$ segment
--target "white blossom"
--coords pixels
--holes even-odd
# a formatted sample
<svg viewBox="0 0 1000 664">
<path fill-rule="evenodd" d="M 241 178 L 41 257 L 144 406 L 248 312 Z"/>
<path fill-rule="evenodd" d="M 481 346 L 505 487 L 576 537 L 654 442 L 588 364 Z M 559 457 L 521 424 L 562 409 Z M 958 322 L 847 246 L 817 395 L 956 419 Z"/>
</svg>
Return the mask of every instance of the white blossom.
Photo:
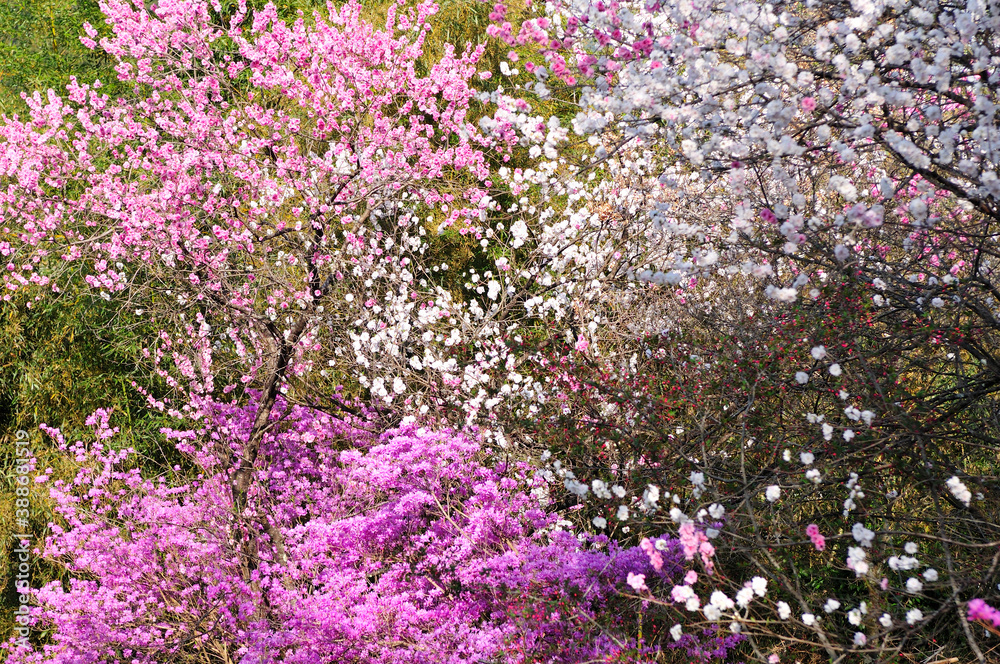
<svg viewBox="0 0 1000 664">
<path fill-rule="evenodd" d="M 967 506 L 970 505 L 972 496 L 971 492 L 965 484 L 956 476 L 953 476 L 945 482 L 948 489 L 955 498 Z"/>
<path fill-rule="evenodd" d="M 852 528 L 852 534 L 855 540 L 860 543 L 862 547 L 871 547 L 875 537 L 875 532 L 866 528 L 862 523 L 855 523 Z"/>
</svg>

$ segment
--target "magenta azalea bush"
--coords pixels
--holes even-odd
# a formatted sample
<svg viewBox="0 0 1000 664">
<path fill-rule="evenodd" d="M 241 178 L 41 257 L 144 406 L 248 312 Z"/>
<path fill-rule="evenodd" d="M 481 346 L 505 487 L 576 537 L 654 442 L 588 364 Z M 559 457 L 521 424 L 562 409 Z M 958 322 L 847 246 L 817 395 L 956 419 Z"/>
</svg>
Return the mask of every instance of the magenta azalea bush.
<svg viewBox="0 0 1000 664">
<path fill-rule="evenodd" d="M 66 577 L 34 591 L 33 629 L 50 631 L 51 639 L 36 651 L 12 649 L 9 662 L 146 662 L 199 660 L 253 662 L 584 662 L 626 653 L 654 657 L 658 648 L 635 643 L 627 634 L 643 612 L 662 622 L 666 616 L 633 591 L 636 577 L 649 585 L 680 580 L 686 563 L 681 541 L 665 537 L 626 549 L 603 537 L 577 538 L 547 504 L 545 482 L 530 466 L 488 457 L 473 435 L 410 426 L 375 434 L 372 420 L 356 418 L 346 421 L 279 401 L 261 452 L 268 462 L 255 477 L 247 508 L 236 517 L 225 457 L 239 453 L 254 419 L 255 409 L 212 403 L 212 415 L 199 430 L 167 432 L 196 462 L 181 484 L 121 468 L 130 451 L 113 452 L 105 442 L 116 434 L 105 411 L 93 416 L 97 442 L 67 444 L 56 429 L 49 432 L 84 464 L 73 482 L 55 481 L 50 489 L 66 526 L 54 526 L 40 553 L 66 567 Z M 723 656 L 739 637 L 695 639 L 689 635 L 680 643 L 702 659 Z"/>
</svg>

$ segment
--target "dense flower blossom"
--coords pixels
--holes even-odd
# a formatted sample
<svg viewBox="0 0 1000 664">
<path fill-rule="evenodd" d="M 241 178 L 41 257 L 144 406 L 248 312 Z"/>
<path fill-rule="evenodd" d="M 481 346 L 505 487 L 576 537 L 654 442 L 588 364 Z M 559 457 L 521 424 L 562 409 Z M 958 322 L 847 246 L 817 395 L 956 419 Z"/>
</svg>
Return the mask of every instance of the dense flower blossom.
<svg viewBox="0 0 1000 664">
<path fill-rule="evenodd" d="M 150 662 L 203 649 L 221 649 L 243 662 L 472 662 L 504 655 L 512 662 L 548 656 L 559 662 L 584 661 L 614 653 L 617 647 L 600 630 L 623 625 L 618 619 L 592 633 L 607 611 L 629 611 L 618 594 L 628 586 L 644 592 L 649 584 L 681 577 L 685 550 L 676 539 L 645 540 L 643 548 L 623 549 L 602 536 L 582 540 L 557 526 L 559 519 L 528 491 L 536 480 L 526 465 L 483 465 L 485 452 L 474 438 L 459 433 L 411 427 L 374 434 L 364 419 L 345 421 L 279 401 L 275 420 L 282 424 L 265 438 L 262 451 L 272 463 L 257 475 L 245 520 L 235 519 L 221 456 L 238 452 L 254 420 L 254 410 L 217 403 L 201 405 L 211 416 L 199 431 L 172 431 L 179 448 L 199 458 L 200 472 L 178 486 L 143 478 L 137 471 L 120 469 L 129 452 L 112 452 L 101 443 L 61 445 L 91 459 L 72 483 L 56 482 L 51 489 L 67 525 L 55 526 L 43 549 L 44 556 L 65 562 L 70 582 L 55 582 L 34 591 L 33 623 L 52 630 L 52 642 L 35 653 L 13 649 L 10 661 L 97 662 L 128 649 L 134 661 Z M 538 612 L 541 607 L 573 598 L 569 612 Z M 255 541 L 255 557 L 247 560 L 238 541 L 248 537 Z M 105 420 L 94 420 L 98 440 L 112 433 Z M 210 448 L 198 447 L 197 438 L 215 441 Z"/>
<path fill-rule="evenodd" d="M 355 1 L 286 24 L 272 5 L 189 0 L 105 1 L 106 35 L 87 25 L 86 44 L 103 48 L 144 98 L 120 102 L 74 80 L 66 97 L 33 95 L 28 118 L 7 120 L 0 131 L 5 296 L 61 287 L 78 269 L 96 297 L 135 300 L 137 313 L 180 322 L 147 348 L 161 378 L 191 402 L 149 400 L 193 429 L 170 432 L 192 464 L 167 482 L 120 469 L 125 457 L 107 450 L 107 412 L 93 418 L 98 444 L 66 446 L 85 468 L 75 482 L 53 486 L 61 517 L 43 551 L 66 579 L 35 591 L 34 622 L 52 633 L 39 653 L 15 652 L 13 661 L 163 661 L 167 660 L 416 662 L 660 660 L 667 637 L 693 659 L 721 658 L 748 633 L 760 660 L 770 638 L 825 649 L 831 660 L 863 656 L 918 659 L 907 647 L 951 647 L 917 626 L 926 614 L 943 626 L 995 571 L 982 554 L 997 519 L 976 459 L 952 452 L 971 435 L 995 440 L 962 418 L 963 407 L 993 413 L 997 371 L 996 226 L 1000 196 L 996 3 L 887 0 L 832 2 L 561 0 L 525 4 L 521 29 L 502 1 L 489 8 L 490 36 L 524 48 L 496 71 L 479 71 L 485 48 L 424 50 L 434 3 L 394 3 L 376 28 Z M 529 467 L 530 446 L 549 436 L 554 411 L 597 440 L 578 465 Z M 289 405 L 329 399 L 327 383 L 348 374 L 389 426 Z M 264 386 L 250 408 L 216 402 L 215 379 L 232 373 L 236 386 Z M 430 237 L 471 246 L 461 274 Z M 692 349 L 671 337 L 691 319 L 707 322 Z M 845 562 L 856 579 L 825 588 L 821 573 Z M 809 584 L 799 584 L 800 557 L 824 561 Z M 912 540 L 940 530 L 918 560 L 916 543 L 895 538 L 901 523 Z M 572 98 L 574 119 L 534 114 Z M 213 372 L 212 353 L 230 358 L 235 372 Z M 969 602 L 969 615 L 995 623 L 987 605 Z M 465 428 L 419 428 L 444 416 Z M 967 624 L 965 650 L 985 661 Z M 945 569 L 952 589 L 923 588 L 937 579 Z M 653 455 L 631 436 L 669 449 Z"/>
</svg>

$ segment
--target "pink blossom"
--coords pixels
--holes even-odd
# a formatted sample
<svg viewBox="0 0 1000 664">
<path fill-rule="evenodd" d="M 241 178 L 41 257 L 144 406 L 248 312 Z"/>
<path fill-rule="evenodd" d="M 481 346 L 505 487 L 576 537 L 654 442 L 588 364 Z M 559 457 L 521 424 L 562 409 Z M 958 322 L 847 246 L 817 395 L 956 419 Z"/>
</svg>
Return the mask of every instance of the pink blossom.
<svg viewBox="0 0 1000 664">
<path fill-rule="evenodd" d="M 806 528 L 806 532 L 817 551 L 823 551 L 825 548 L 825 537 L 819 533 L 819 527 L 815 524 L 811 524 Z"/>
<path fill-rule="evenodd" d="M 967 617 L 969 621 L 980 620 L 984 622 L 992 624 L 993 627 L 1000 629 L 1000 610 L 989 605 L 981 599 L 972 599 L 967 606 Z"/>
<path fill-rule="evenodd" d="M 627 577 L 627 582 L 637 593 L 649 590 L 645 583 L 645 574 L 637 574 L 630 572 Z"/>
<path fill-rule="evenodd" d="M 661 553 L 657 551 L 652 541 L 648 538 L 644 538 L 640 543 L 640 547 L 648 556 L 650 563 L 657 572 L 662 571 L 664 562 Z"/>
</svg>

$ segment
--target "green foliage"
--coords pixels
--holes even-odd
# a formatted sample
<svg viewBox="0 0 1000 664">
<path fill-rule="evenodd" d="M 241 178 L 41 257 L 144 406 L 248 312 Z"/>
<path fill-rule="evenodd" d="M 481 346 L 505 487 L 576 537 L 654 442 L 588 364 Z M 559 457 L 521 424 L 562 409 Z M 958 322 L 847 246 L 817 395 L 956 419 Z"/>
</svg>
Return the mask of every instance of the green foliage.
<svg viewBox="0 0 1000 664">
<path fill-rule="evenodd" d="M 61 93 L 72 75 L 87 83 L 99 79 L 106 84 L 116 82 L 113 59 L 102 51 L 87 49 L 79 40 L 85 21 L 99 29 L 106 28 L 96 0 L 5 0 L 0 6 L 0 113 L 8 114 L 25 111 L 26 107 L 20 97 L 21 93 L 51 89 Z M 115 92 L 113 86 L 104 92 Z"/>
<path fill-rule="evenodd" d="M 35 474 L 52 468 L 52 480 L 73 478 L 77 463 L 56 448 L 37 428 L 43 423 L 62 429 L 68 441 L 88 438 L 87 416 L 99 408 L 113 408 L 113 421 L 124 431 L 119 443 L 138 450 L 144 472 L 156 474 L 183 461 L 175 450 L 164 444 L 158 431 L 168 420 L 145 407 L 145 400 L 132 383 L 159 395 L 165 390 L 138 361 L 142 340 L 151 338 L 150 321 L 127 320 L 114 303 L 94 298 L 84 286 L 54 294 L 48 293 L 36 300 L 33 294 L 23 293 L 0 307 L 0 406 L 0 551 L 7 564 L 0 568 L 0 585 L 4 607 L 12 610 L 18 604 L 13 584 L 16 560 L 9 555 L 14 533 L 28 532 L 36 542 L 45 536 L 48 523 L 58 521 L 45 485 L 32 485 L 30 519 L 26 530 L 14 520 L 14 484 L 16 477 L 13 450 L 16 430 L 27 430 L 36 462 Z M 61 571 L 50 565 L 32 561 L 32 584 L 38 585 L 58 577 Z M 5 621 L 10 619 L 11 611 L 5 610 Z M 0 625 L 0 633 L 7 632 L 6 625 Z"/>
<path fill-rule="evenodd" d="M 40 422 L 62 428 L 67 436 L 80 436 L 85 428 L 84 419 L 97 408 L 114 407 L 130 426 L 130 443 L 141 449 L 143 437 L 156 431 L 155 424 L 142 425 L 141 419 L 146 411 L 141 397 L 132 386 L 133 381 L 144 387 L 150 387 L 148 373 L 134 364 L 140 350 L 140 339 L 150 332 L 143 327 L 124 325 L 113 303 L 94 299 L 87 293 L 71 290 L 57 295 L 49 294 L 35 302 L 28 296 L 1 306 L 0 331 L 5 341 L 0 351 L 0 423 L 6 429 L 35 430 Z"/>
</svg>

